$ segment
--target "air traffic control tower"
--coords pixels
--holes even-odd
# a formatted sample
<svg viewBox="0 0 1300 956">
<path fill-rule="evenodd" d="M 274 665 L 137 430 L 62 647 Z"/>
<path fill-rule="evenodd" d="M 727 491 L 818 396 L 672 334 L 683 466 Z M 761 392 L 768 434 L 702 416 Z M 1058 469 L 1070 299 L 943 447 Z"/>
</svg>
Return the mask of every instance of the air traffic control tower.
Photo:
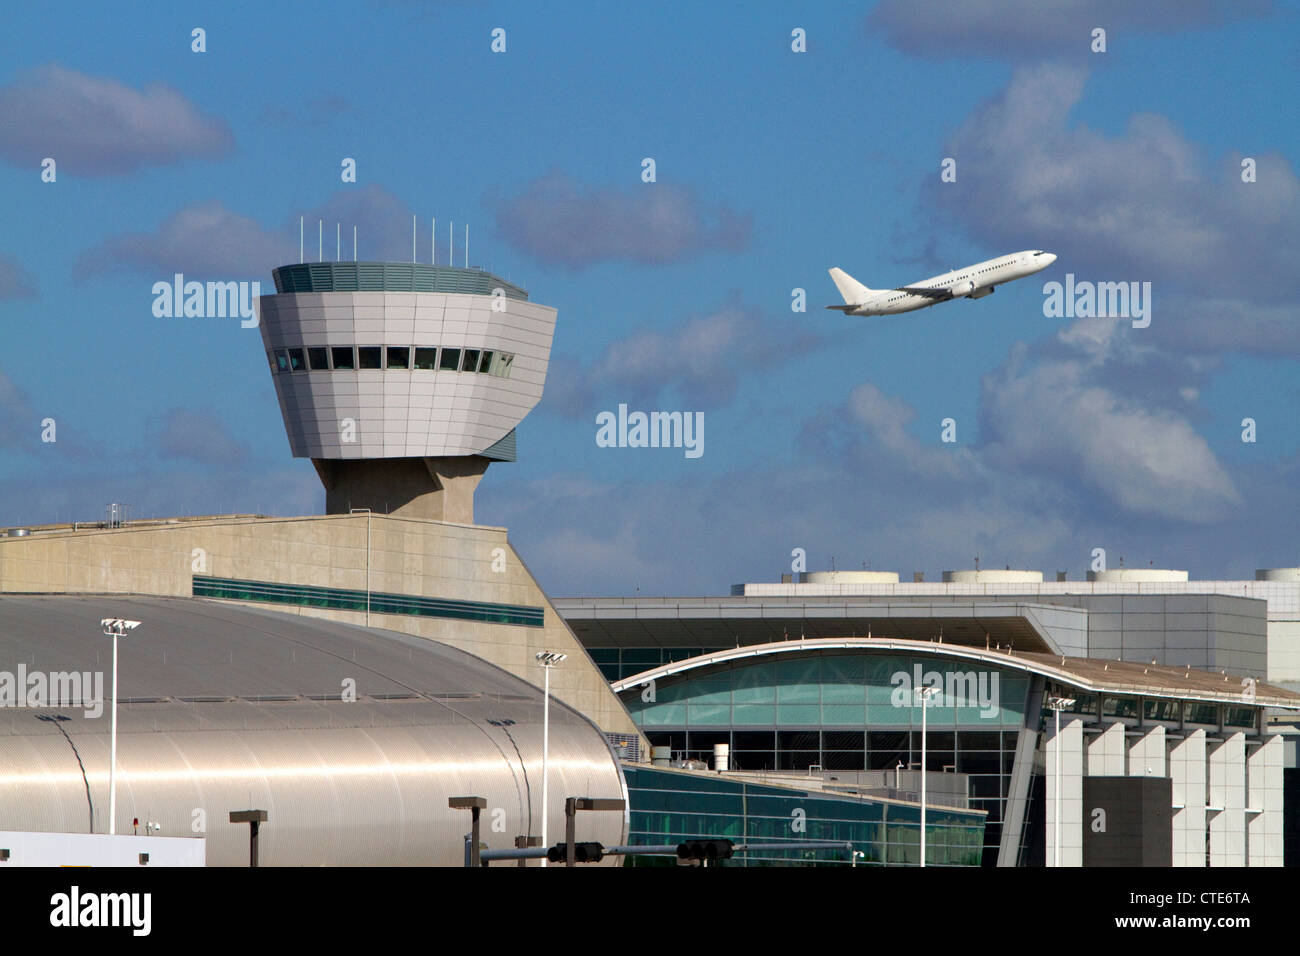
<svg viewBox="0 0 1300 956">
<path fill-rule="evenodd" d="M 379 513 L 473 524 L 473 491 L 491 461 L 515 461 L 515 428 L 542 397 L 557 310 L 528 301 L 527 291 L 481 269 L 411 263 L 371 262 L 319 262 L 286 265 L 272 270 L 277 294 L 262 296 L 260 327 L 293 456 L 310 457 L 326 490 L 326 513 L 341 514 L 360 508 Z"/>
</svg>

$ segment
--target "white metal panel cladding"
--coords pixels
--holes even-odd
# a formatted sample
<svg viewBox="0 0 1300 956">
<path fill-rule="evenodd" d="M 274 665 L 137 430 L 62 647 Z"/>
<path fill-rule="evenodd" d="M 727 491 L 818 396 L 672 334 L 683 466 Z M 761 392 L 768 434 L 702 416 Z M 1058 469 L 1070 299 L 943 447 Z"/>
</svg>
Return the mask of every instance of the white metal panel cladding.
<svg viewBox="0 0 1300 956">
<path fill-rule="evenodd" d="M 510 298 L 498 300 L 503 310 L 493 311 L 493 296 L 433 293 L 326 292 L 269 294 L 260 298 L 260 327 L 265 350 L 319 347 L 447 347 L 514 354 L 509 376 L 445 370 L 332 369 L 319 371 L 271 372 L 293 456 L 332 459 L 475 455 L 502 439 L 536 406 L 542 395 L 556 319 L 555 308 Z M 356 431 L 346 435 L 343 423 L 351 418 Z"/>
<path fill-rule="evenodd" d="M 262 827 L 259 852 L 263 865 L 461 865 L 469 813 L 447 809 L 448 797 L 471 795 L 486 797 L 482 837 L 492 848 L 508 848 L 517 834 L 541 834 L 541 729 L 532 725 L 509 728 L 526 760 L 522 765 L 505 735 L 475 722 L 390 724 L 316 729 L 157 731 L 127 706 L 119 713 L 118 833 L 132 833 L 132 819 L 160 824 L 154 836 L 206 835 L 209 865 L 247 865 L 247 828 L 228 823 L 230 810 L 267 809 L 270 820 Z M 108 721 L 75 717 L 63 725 L 87 769 L 85 781 L 69 741 L 23 710 L 8 710 L 0 720 L 0 811 L 12 829 L 53 832 L 89 832 L 89 802 L 95 807 L 95 832 L 106 832 L 108 797 Z M 622 777 L 605 748 L 592 747 L 593 730 L 577 724 L 560 724 L 551 733 L 549 833 L 559 839 L 564 832 L 564 796 L 621 797 Z M 612 845 L 625 842 L 623 813 L 588 813 L 579 817 L 579 837 Z M 209 702 L 193 706 L 201 711 L 231 706 Z M 359 705 L 330 704 L 335 712 Z"/>
<path fill-rule="evenodd" d="M 511 847 L 516 834 L 541 834 L 542 691 L 463 651 L 406 635 L 252 608 L 186 598 L 26 597 L 0 597 L 0 670 L 101 671 L 108 665 L 108 643 L 98 633 L 98 619 L 109 612 L 145 622 L 121 647 L 117 832 L 132 833 L 132 819 L 161 824 L 161 836 L 206 835 L 209 865 L 247 865 L 248 827 L 227 822 L 231 810 L 266 809 L 270 818 L 260 832 L 259 855 L 265 865 L 461 865 L 470 814 L 446 807 L 449 796 L 484 796 L 483 838 L 494 848 Z M 100 717 L 87 716 L 82 706 L 0 708 L 0 812 L 10 829 L 89 833 L 107 831 L 109 726 L 107 702 Z M 585 716 L 552 701 L 549 834 L 562 836 L 565 796 L 621 797 L 622 772 L 600 732 Z M 587 813 L 579 817 L 579 836 L 611 845 L 626 841 L 624 813 Z M 341 681 L 349 676 L 357 681 L 357 701 L 341 700 Z"/>
</svg>

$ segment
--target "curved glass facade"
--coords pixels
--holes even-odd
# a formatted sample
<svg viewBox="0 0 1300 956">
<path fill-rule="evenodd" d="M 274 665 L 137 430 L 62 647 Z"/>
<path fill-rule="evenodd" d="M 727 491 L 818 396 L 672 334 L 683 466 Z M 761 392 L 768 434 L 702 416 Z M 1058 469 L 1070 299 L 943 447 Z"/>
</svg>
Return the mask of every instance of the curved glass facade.
<svg viewBox="0 0 1300 956">
<path fill-rule="evenodd" d="M 918 681 L 942 687 L 926 717 L 930 728 L 1016 729 L 1022 725 L 1029 680 L 1023 673 L 993 668 L 976 661 L 913 656 L 819 651 L 802 657 L 794 653 L 742 659 L 657 680 L 653 689 L 637 688 L 624 692 L 624 699 L 634 719 L 642 729 L 707 727 L 828 728 L 921 728 L 921 711 L 912 690 Z"/>
<path fill-rule="evenodd" d="M 927 713 L 926 768 L 932 772 L 952 771 L 968 775 L 970 807 L 987 812 L 987 825 L 981 828 L 987 864 L 996 858 L 1019 732 L 1023 726 L 1031 678 L 1022 671 L 998 668 L 967 658 L 854 650 L 794 649 L 777 654 L 747 657 L 689 670 L 623 691 L 621 697 L 652 746 L 668 746 L 676 757 L 710 762 L 715 744 L 729 744 L 732 769 L 756 771 L 881 771 L 920 768 L 922 714 L 913 689 L 919 684 L 940 688 Z"/>
</svg>

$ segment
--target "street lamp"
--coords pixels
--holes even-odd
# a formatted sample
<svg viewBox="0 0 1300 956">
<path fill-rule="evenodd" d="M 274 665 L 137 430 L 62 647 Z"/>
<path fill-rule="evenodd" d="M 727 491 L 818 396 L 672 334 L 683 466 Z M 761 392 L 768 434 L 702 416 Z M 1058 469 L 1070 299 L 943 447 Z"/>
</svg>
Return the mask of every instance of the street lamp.
<svg viewBox="0 0 1300 956">
<path fill-rule="evenodd" d="M 106 618 L 101 620 L 101 627 L 104 634 L 113 637 L 112 689 L 111 720 L 109 834 L 115 836 L 116 784 L 117 705 L 118 638 L 139 627 L 141 622 L 122 619 Z"/>
<path fill-rule="evenodd" d="M 927 789 L 927 736 L 926 717 L 930 699 L 939 691 L 935 685 L 928 685 L 915 688 L 915 694 L 921 702 L 922 709 L 921 788 L 920 801 L 921 805 L 920 840 L 920 867 L 926 867 L 926 811 Z"/>
<path fill-rule="evenodd" d="M 536 654 L 535 658 L 543 668 L 545 676 L 544 687 L 543 765 L 543 780 L 541 834 L 542 846 L 549 846 L 547 839 L 549 738 L 549 703 L 550 697 L 549 686 L 551 668 L 567 659 L 567 654 L 543 651 Z M 539 863 L 543 867 L 547 867 L 547 861 L 544 856 Z"/>
<path fill-rule="evenodd" d="M 1075 699 L 1059 697 L 1048 698 L 1047 706 L 1055 712 L 1055 797 L 1054 826 L 1055 830 L 1054 839 L 1054 867 L 1059 868 L 1061 855 L 1061 759 L 1060 716 L 1062 710 L 1073 707 L 1077 703 Z"/>
</svg>

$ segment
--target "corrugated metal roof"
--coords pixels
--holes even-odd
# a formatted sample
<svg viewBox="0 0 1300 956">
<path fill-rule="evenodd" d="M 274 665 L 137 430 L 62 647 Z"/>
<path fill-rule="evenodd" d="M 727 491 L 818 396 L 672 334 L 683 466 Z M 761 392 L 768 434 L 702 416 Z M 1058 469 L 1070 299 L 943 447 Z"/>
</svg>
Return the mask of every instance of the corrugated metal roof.
<svg viewBox="0 0 1300 956">
<path fill-rule="evenodd" d="M 540 702 L 540 691 L 523 680 L 462 650 L 404 634 L 215 601 L 186 598 L 105 595 L 87 596 L 0 596 L 0 669 L 12 670 L 19 663 L 44 671 L 104 669 L 111 664 L 111 642 L 101 634 L 100 620 L 106 616 L 142 620 L 142 626 L 120 641 L 120 699 L 143 698 L 310 696 L 338 697 L 343 678 L 358 680 L 358 693 L 367 696 L 413 693 L 430 696 L 474 692 L 489 695 L 513 695 Z"/>
<path fill-rule="evenodd" d="M 267 809 L 271 817 L 260 833 L 260 855 L 264 865 L 460 865 L 469 814 L 447 808 L 451 796 L 479 795 L 488 801 L 485 837 L 493 847 L 510 847 L 516 834 L 541 832 L 542 690 L 462 650 L 398 633 L 219 602 L 179 597 L 4 595 L 0 600 L 0 680 L 14 681 L 18 672 L 93 672 L 102 682 L 103 704 L 95 714 L 93 693 L 75 706 L 0 706 L 0 814 L 10 829 L 57 832 L 107 832 L 112 641 L 101 633 L 101 618 L 120 617 L 143 622 L 119 642 L 119 709 L 117 828 L 129 834 L 133 818 L 160 823 L 159 836 L 206 836 L 209 865 L 245 865 L 248 828 L 228 823 L 230 810 Z M 551 708 L 549 833 L 562 837 L 564 796 L 624 797 L 621 769 L 597 727 L 579 713 L 555 700 Z M 627 837 L 624 813 L 584 813 L 579 838 L 619 844 Z M 344 680 L 355 681 L 356 701 L 344 699 Z"/>
</svg>

